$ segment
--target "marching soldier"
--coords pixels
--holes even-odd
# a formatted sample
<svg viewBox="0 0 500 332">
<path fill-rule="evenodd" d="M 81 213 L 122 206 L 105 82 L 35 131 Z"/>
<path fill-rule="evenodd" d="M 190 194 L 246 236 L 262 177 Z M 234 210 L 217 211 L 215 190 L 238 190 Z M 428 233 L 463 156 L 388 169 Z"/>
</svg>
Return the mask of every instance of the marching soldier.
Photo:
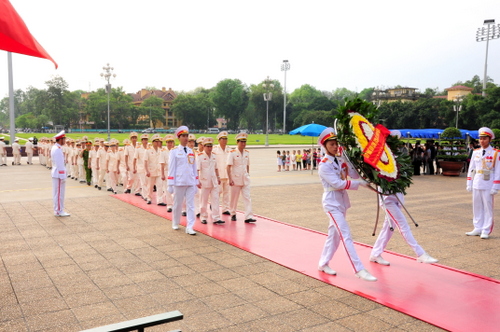
<svg viewBox="0 0 500 332">
<path fill-rule="evenodd" d="M 116 190 L 117 186 L 118 176 L 120 172 L 119 169 L 119 163 L 120 163 L 118 154 L 117 150 L 117 146 L 118 142 L 114 139 L 111 139 L 109 143 L 109 147 L 106 153 L 106 164 L 107 180 L 106 184 L 109 189 L 107 190 L 117 194 Z"/>
<path fill-rule="evenodd" d="M 149 191 L 148 184 L 146 180 L 146 175 L 144 167 L 144 156 L 148 146 L 149 135 L 144 133 L 141 137 L 141 145 L 135 149 L 134 160 L 134 166 L 133 170 L 138 176 L 141 188 L 141 193 L 139 193 L 145 201 Z"/>
<path fill-rule="evenodd" d="M 51 159 L 53 162 L 53 166 L 51 172 L 53 187 L 53 198 L 54 212 L 55 216 L 62 217 L 66 217 L 71 215 L 64 211 L 64 202 L 66 179 L 67 179 L 66 168 L 64 162 L 64 155 L 62 151 L 62 147 L 65 143 L 65 132 L 61 130 L 54 138 L 56 142 L 53 146 L 51 150 Z"/>
<path fill-rule="evenodd" d="M 130 144 L 130 143 L 129 139 L 124 139 L 123 142 L 124 146 L 118 146 L 117 150 L 120 163 L 119 164 L 119 171 L 120 171 L 118 179 L 118 184 L 124 186 L 122 187 L 126 188 L 128 184 L 128 178 L 127 165 L 125 159 L 125 147 Z"/>
<path fill-rule="evenodd" d="M 167 212 L 172 212 L 173 200 L 172 194 L 167 190 L 167 184 L 168 170 L 169 156 L 170 152 L 175 146 L 175 139 L 174 135 L 168 134 L 163 138 L 166 143 L 166 147 L 162 149 L 162 152 L 160 160 L 161 169 L 162 175 L 161 175 L 163 182 L 163 202 L 165 202 L 167 207 Z"/>
<path fill-rule="evenodd" d="M 227 171 L 227 161 L 228 155 L 231 149 L 227 145 L 228 138 L 228 134 L 226 131 L 222 131 L 217 135 L 217 139 L 219 144 L 213 147 L 213 153 L 215 154 L 217 162 L 217 167 L 219 172 L 220 180 L 219 192 L 222 197 L 222 210 L 224 215 L 230 215 L 230 189 L 228 176 Z"/>
<path fill-rule="evenodd" d="M 247 133 L 240 133 L 236 136 L 237 148 L 232 150 L 228 155 L 227 164 L 227 169 L 229 184 L 231 187 L 231 197 L 230 206 L 231 220 L 236 222 L 236 212 L 239 196 L 242 195 L 245 207 L 245 223 L 257 222 L 253 217 L 250 193 L 250 179 L 249 172 L 250 164 L 249 151 L 245 149 L 247 138 Z"/>
<path fill-rule="evenodd" d="M 168 169 L 168 190 L 174 197 L 172 228 L 177 230 L 180 222 L 182 205 L 184 199 L 186 200 L 187 210 L 187 222 L 186 233 L 192 235 L 197 235 L 193 228 L 195 221 L 194 198 L 198 181 L 194 152 L 191 148 L 187 146 L 188 142 L 189 129 L 185 126 L 180 126 L 175 133 L 179 141 L 179 145 L 170 151 Z"/>
<path fill-rule="evenodd" d="M 499 151 L 494 149 L 490 144 L 495 137 L 494 132 L 489 128 L 483 127 L 478 130 L 480 147 L 473 152 L 468 171 L 467 180 L 467 191 L 472 192 L 473 202 L 473 221 L 474 229 L 465 234 L 469 236 L 480 236 L 481 239 L 488 239 L 494 225 L 493 216 L 493 205 L 494 197 L 500 188 L 500 167 L 498 164 L 500 161 Z"/>
<path fill-rule="evenodd" d="M 154 185 L 157 189 L 157 204 L 160 203 L 161 197 L 161 177 L 160 179 L 161 171 L 160 167 L 161 147 L 161 138 L 158 134 L 154 134 L 151 139 L 154 146 L 148 148 L 145 152 L 144 157 L 144 166 L 146 178 L 148 182 L 148 191 L 146 197 L 147 204 L 151 204 Z"/>
<path fill-rule="evenodd" d="M 218 189 L 220 184 L 220 180 L 215 153 L 212 153 L 213 145 L 213 138 L 207 137 L 203 141 L 204 150 L 197 158 L 197 166 L 199 174 L 199 183 L 198 187 L 200 190 L 200 195 L 201 199 L 200 204 L 201 223 L 206 225 L 208 216 L 207 209 L 208 203 L 210 198 L 212 213 L 212 219 L 215 224 L 221 224 L 225 221 L 220 220 L 219 201 L 219 194 Z"/>
<path fill-rule="evenodd" d="M 99 140 L 100 139 L 96 138 L 95 137 L 92 150 L 89 153 L 89 161 L 91 169 L 92 175 L 92 183 L 96 189 L 98 186 L 99 172 L 98 168 L 97 157 L 98 150 L 100 145 Z"/>
<path fill-rule="evenodd" d="M 318 141 L 318 145 L 322 145 L 326 151 L 326 156 L 320 161 L 318 173 L 321 179 L 324 189 L 322 200 L 323 208 L 330 220 L 328 229 L 328 233 L 319 262 L 318 270 L 330 275 L 336 275 L 336 271 L 330 268 L 328 264 L 337 250 L 340 243 L 342 241 L 346 250 L 348 259 L 349 259 L 357 277 L 367 281 L 377 281 L 377 279 L 366 270 L 355 250 L 349 227 L 345 218 L 347 209 L 351 206 L 346 189 L 357 190 L 360 185 L 366 187 L 367 183 L 362 180 L 347 180 L 348 175 L 352 178 L 359 178 L 359 176 L 353 168 L 348 166 L 341 157 L 337 157 L 338 151 L 338 145 L 336 133 L 333 128 L 326 128 L 320 135 Z"/>
<path fill-rule="evenodd" d="M 5 147 L 6 146 L 4 140 L 5 139 L 4 137 L 0 137 L 0 166 L 7 166 L 7 153 Z"/>
<path fill-rule="evenodd" d="M 12 143 L 12 148 L 13 160 L 12 165 L 22 165 L 20 164 L 21 154 L 21 147 L 18 142 L 19 142 L 19 138 L 15 138 L 13 145 Z"/>
<path fill-rule="evenodd" d="M 99 142 L 100 146 L 97 152 L 97 169 L 99 174 L 97 188 L 100 191 L 104 183 L 104 179 L 107 172 L 106 171 L 106 159 L 107 147 L 103 139 L 99 139 L 101 140 Z"/>
<path fill-rule="evenodd" d="M 136 195 L 140 195 L 140 188 L 137 173 L 134 172 L 134 159 L 135 151 L 137 146 L 137 142 L 138 134 L 135 132 L 131 132 L 129 136 L 130 144 L 125 145 L 124 150 L 125 162 L 128 175 L 128 179 L 126 189 L 124 193 L 131 193 L 133 187 Z"/>
<path fill-rule="evenodd" d="M 31 136 L 26 143 L 25 146 L 25 151 L 27 155 L 27 163 L 28 165 L 32 165 L 32 159 L 34 151 L 33 139 Z"/>
</svg>

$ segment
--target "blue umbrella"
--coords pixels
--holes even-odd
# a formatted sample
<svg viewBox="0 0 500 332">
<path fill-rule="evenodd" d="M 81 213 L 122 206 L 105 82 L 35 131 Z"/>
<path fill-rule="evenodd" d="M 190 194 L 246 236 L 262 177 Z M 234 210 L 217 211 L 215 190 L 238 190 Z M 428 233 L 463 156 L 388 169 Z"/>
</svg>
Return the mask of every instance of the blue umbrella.
<svg viewBox="0 0 500 332">
<path fill-rule="evenodd" d="M 323 130 L 327 128 L 326 126 L 321 125 L 313 123 L 311 124 L 304 125 L 293 130 L 289 132 L 290 135 L 294 135 L 299 134 L 303 136 L 319 136 Z"/>
</svg>

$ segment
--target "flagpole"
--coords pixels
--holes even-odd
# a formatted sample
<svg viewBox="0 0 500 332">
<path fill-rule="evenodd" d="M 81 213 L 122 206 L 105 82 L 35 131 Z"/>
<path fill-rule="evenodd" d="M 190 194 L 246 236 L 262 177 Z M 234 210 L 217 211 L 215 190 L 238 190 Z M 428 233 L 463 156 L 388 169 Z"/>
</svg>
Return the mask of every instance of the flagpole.
<svg viewBox="0 0 500 332">
<path fill-rule="evenodd" d="M 12 145 L 15 139 L 15 123 L 14 100 L 13 78 L 12 61 L 12 54 L 11 52 L 7 52 L 8 56 L 8 67 L 9 101 L 9 107 L 10 129 L 10 145 Z"/>
</svg>

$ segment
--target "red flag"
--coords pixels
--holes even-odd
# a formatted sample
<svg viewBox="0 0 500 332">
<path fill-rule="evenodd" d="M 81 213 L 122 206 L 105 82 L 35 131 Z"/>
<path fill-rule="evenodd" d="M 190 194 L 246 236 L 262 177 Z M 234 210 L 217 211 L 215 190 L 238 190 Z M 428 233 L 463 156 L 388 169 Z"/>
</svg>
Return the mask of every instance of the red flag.
<svg viewBox="0 0 500 332">
<path fill-rule="evenodd" d="M 57 64 L 31 34 L 21 17 L 18 14 L 12 5 L 9 0 L 0 0 L 0 49 L 10 52 L 48 59 L 54 63 L 56 68 L 59 66 Z"/>
</svg>

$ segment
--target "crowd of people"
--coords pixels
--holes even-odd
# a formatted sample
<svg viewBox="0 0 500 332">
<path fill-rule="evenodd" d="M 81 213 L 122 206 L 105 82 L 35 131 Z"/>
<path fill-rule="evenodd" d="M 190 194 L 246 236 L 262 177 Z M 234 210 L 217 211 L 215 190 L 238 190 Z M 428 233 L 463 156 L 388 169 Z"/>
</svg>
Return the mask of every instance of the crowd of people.
<svg viewBox="0 0 500 332">
<path fill-rule="evenodd" d="M 312 149 L 292 150 L 293 151 L 287 150 L 277 151 L 277 158 L 278 172 L 285 171 L 295 171 L 316 169 L 319 162 L 324 154 L 322 153 L 320 148 L 310 148 Z"/>
<path fill-rule="evenodd" d="M 38 149 L 40 164 L 52 170 L 54 185 L 54 210 L 55 216 L 70 216 L 64 209 L 64 186 L 67 179 L 75 180 L 99 190 L 107 190 L 117 195 L 119 186 L 123 188 L 123 193 L 139 196 L 148 203 L 166 207 L 167 211 L 173 213 L 172 228 L 178 230 L 181 216 L 187 216 L 186 234 L 196 235 L 193 227 L 197 217 L 205 225 L 210 215 L 214 224 L 223 224 L 219 207 L 219 197 L 224 215 L 230 215 L 232 221 L 237 221 L 236 212 L 239 196 L 243 198 L 245 209 L 244 222 L 249 223 L 257 222 L 252 213 L 250 193 L 250 155 L 246 148 L 247 133 L 236 134 L 237 147 L 232 149 L 227 146 L 228 132 L 222 132 L 217 135 L 218 145 L 214 145 L 214 139 L 209 137 L 195 137 L 186 126 L 181 126 L 172 134 L 162 137 L 158 134 L 142 134 L 139 141 L 139 135 L 134 131 L 121 143 L 115 139 L 108 141 L 96 137 L 92 142 L 85 136 L 78 140 L 69 138 L 62 132 L 51 138 L 43 137 L 39 139 Z"/>
</svg>

